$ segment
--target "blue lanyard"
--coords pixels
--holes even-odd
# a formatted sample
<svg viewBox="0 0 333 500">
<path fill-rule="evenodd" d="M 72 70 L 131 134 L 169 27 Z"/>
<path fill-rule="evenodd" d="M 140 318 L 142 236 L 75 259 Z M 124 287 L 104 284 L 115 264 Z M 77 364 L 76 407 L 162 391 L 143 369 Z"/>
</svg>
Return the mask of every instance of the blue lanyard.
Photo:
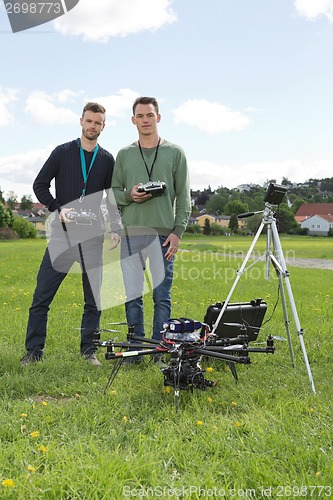
<svg viewBox="0 0 333 500">
<path fill-rule="evenodd" d="M 98 144 L 96 144 L 96 146 L 94 150 L 94 152 L 89 168 L 88 172 L 87 172 L 84 152 L 82 147 L 80 145 L 80 151 L 81 163 L 82 173 L 84 181 L 84 186 L 82 190 L 82 193 L 80 197 L 79 201 L 82 202 L 86 192 L 87 179 L 91 170 L 97 154 L 98 150 Z"/>
</svg>

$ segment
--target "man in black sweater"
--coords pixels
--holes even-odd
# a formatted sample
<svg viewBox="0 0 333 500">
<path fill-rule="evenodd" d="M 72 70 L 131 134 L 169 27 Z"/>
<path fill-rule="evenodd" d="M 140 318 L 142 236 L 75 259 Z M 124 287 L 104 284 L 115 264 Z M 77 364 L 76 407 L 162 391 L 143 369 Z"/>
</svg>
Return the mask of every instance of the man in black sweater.
<svg viewBox="0 0 333 500">
<path fill-rule="evenodd" d="M 49 211 L 56 214 L 51 226 L 51 234 L 48 245 L 41 263 L 37 278 L 37 283 L 29 313 L 25 344 L 27 353 L 21 360 L 22 366 L 33 364 L 42 359 L 45 341 L 49 307 L 62 282 L 75 262 L 79 262 L 81 268 L 84 299 L 84 309 L 81 325 L 81 355 L 93 366 L 102 366 L 95 354 L 96 349 L 93 344 L 93 332 L 99 325 L 101 312 L 100 307 L 100 295 L 103 261 L 102 257 L 105 227 L 101 206 L 103 192 L 110 189 L 114 163 L 113 155 L 98 145 L 97 140 L 105 125 L 105 108 L 97 103 L 89 102 L 84 106 L 80 122 L 82 129 L 81 138 L 58 146 L 54 149 L 34 181 L 33 188 L 37 199 L 47 207 Z M 119 243 L 120 219 L 116 206 L 112 206 L 107 195 L 106 197 L 111 227 L 111 239 L 113 248 Z M 50 191 L 51 180 L 55 180 L 55 198 Z"/>
</svg>

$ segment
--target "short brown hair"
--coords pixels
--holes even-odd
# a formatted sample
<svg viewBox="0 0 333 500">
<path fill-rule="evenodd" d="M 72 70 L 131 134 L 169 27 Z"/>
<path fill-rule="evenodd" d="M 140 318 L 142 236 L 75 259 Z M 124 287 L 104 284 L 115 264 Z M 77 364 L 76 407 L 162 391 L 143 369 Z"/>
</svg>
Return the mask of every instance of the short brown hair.
<svg viewBox="0 0 333 500">
<path fill-rule="evenodd" d="M 135 116 L 135 111 L 138 104 L 153 104 L 157 114 L 159 114 L 159 106 L 157 100 L 153 97 L 142 96 L 140 97 L 139 97 L 134 101 L 132 109 L 133 111 L 133 116 Z"/>
<path fill-rule="evenodd" d="M 106 112 L 105 108 L 101 105 L 97 103 L 93 102 L 87 102 L 83 109 L 82 113 L 82 117 L 83 117 L 85 112 L 87 111 L 91 111 L 95 113 L 101 113 L 105 114 Z"/>
</svg>

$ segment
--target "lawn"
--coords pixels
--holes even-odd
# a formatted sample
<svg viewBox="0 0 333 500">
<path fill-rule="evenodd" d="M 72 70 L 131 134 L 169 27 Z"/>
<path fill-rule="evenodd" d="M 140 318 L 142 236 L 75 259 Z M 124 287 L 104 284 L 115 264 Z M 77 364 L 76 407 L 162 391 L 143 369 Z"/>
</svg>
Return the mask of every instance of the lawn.
<svg viewBox="0 0 333 500">
<path fill-rule="evenodd" d="M 218 382 L 216 387 L 205 391 L 181 392 L 178 413 L 175 409 L 173 393 L 163 386 L 163 376 L 146 358 L 144 365 L 122 368 L 110 389 L 104 393 L 113 362 L 105 360 L 103 348 L 97 353 L 104 367 L 95 369 L 78 356 L 82 296 L 79 273 L 69 273 L 54 301 L 49 316 L 49 327 L 44 362 L 23 369 L 18 361 L 24 353 L 25 329 L 40 260 L 45 247 L 45 240 L 0 242 L 0 307 L 2 322 L 0 358 L 1 392 L 0 435 L 0 497 L 15 499 L 103 499 L 131 497 L 232 498 L 285 498 L 289 497 L 328 498 L 333 497 L 332 356 L 332 318 L 333 288 L 332 271 L 290 267 L 290 281 L 301 325 L 304 331 L 304 341 L 316 388 L 316 395 L 312 393 L 290 307 L 287 301 L 296 367 L 292 368 L 287 341 L 276 341 L 275 355 L 251 353 L 251 365 L 237 365 L 238 384 L 224 362 L 203 360 L 208 378 Z M 241 256 L 251 244 L 251 237 L 201 238 L 185 236 L 176 262 L 173 292 L 173 316 L 202 320 L 209 305 L 225 299 L 235 279 Z M 258 340 L 264 341 L 269 334 L 286 338 L 286 332 L 277 279 L 273 271 L 267 282 L 263 263 L 257 262 L 238 282 L 231 301 L 246 301 L 259 297 L 267 301 L 268 308 Z M 281 242 L 284 251 L 293 251 L 298 258 L 333 259 L 331 238 L 283 238 Z M 109 323 L 124 320 L 124 309 L 120 296 L 102 314 L 102 328 L 116 328 Z M 117 294 L 119 275 L 113 280 L 108 276 L 104 293 L 111 296 Z M 148 293 L 145 297 L 148 324 L 152 316 L 151 298 Z M 103 335 L 125 339 L 126 327 L 118 327 L 120 332 Z M 105 260 L 107 264 L 117 260 L 117 252 L 111 255 L 106 248 Z M 263 237 L 259 243 L 263 252 L 266 243 Z"/>
</svg>

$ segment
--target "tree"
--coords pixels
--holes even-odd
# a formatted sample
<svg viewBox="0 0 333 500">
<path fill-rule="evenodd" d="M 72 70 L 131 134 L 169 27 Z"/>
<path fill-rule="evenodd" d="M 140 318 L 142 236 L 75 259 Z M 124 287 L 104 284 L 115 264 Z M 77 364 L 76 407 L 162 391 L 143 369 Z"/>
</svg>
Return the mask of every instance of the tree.
<svg viewBox="0 0 333 500">
<path fill-rule="evenodd" d="M 232 213 L 234 214 L 231 214 L 228 226 L 231 232 L 237 232 L 239 227 L 238 222 L 238 218 L 236 213 Z"/>
<path fill-rule="evenodd" d="M 236 200 L 229 201 L 225 207 L 225 214 L 228 215 L 243 213 L 248 211 L 248 204 L 236 199 Z"/>
<path fill-rule="evenodd" d="M 8 207 L 12 210 L 16 208 L 15 207 L 17 203 L 17 195 L 12 191 L 11 190 L 8 194 L 7 203 Z"/>
<path fill-rule="evenodd" d="M 11 215 L 10 211 L 6 209 L 5 205 L 1 202 L 0 203 L 0 228 L 5 228 L 10 226 L 11 222 Z"/>
<path fill-rule="evenodd" d="M 3 192 L 0 187 L 0 202 L 4 204 L 5 202 L 4 195 L 3 197 Z"/>
<path fill-rule="evenodd" d="M 31 210 L 33 207 L 33 203 L 31 195 L 23 195 L 21 199 L 21 201 L 20 206 L 21 210 Z"/>
<path fill-rule="evenodd" d="M 282 203 L 279 207 L 277 214 L 276 213 L 277 225 L 278 231 L 281 233 L 288 233 L 294 230 L 299 226 L 297 222 L 295 220 L 293 212 L 291 211 L 287 205 L 287 204 Z"/>
<path fill-rule="evenodd" d="M 205 221 L 203 229 L 203 234 L 206 235 L 210 235 L 211 233 L 211 229 L 210 222 L 208 218 L 206 218 Z"/>
<path fill-rule="evenodd" d="M 22 217 L 14 217 L 13 226 L 14 231 L 18 234 L 20 238 L 34 238 L 36 237 L 38 232 L 34 225 L 26 219 Z"/>
</svg>

